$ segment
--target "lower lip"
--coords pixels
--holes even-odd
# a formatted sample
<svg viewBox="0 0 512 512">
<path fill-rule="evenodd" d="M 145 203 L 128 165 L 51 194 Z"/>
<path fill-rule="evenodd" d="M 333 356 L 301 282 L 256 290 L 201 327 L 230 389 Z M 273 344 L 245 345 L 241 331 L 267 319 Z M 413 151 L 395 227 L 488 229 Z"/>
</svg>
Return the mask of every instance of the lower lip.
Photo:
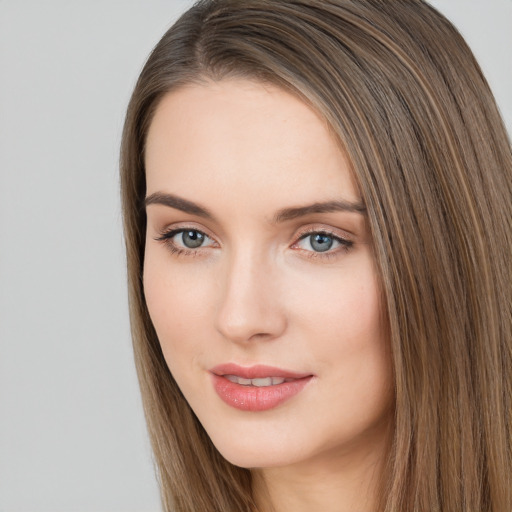
<svg viewBox="0 0 512 512">
<path fill-rule="evenodd" d="M 258 387 L 254 386 L 246 386 L 231 382 L 222 376 L 212 374 L 214 388 L 221 399 L 227 404 L 239 410 L 256 412 L 272 409 L 280 405 L 300 392 L 311 380 L 313 376 L 310 376 L 271 386 Z"/>
</svg>

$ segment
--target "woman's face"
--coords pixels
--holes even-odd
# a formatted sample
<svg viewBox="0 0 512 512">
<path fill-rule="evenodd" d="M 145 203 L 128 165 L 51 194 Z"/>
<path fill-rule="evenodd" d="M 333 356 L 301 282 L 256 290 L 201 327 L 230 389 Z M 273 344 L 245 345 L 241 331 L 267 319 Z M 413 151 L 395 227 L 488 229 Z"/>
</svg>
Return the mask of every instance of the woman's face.
<svg viewBox="0 0 512 512">
<path fill-rule="evenodd" d="M 323 121 L 306 105 L 290 93 L 271 85 L 244 80 L 225 80 L 220 82 L 186 86 L 168 94 L 158 106 L 149 131 L 146 154 L 148 218 L 144 269 L 144 289 L 149 311 L 168 366 L 184 395 L 219 451 L 232 463 L 246 467 L 274 467 L 314 461 L 330 461 L 367 455 L 385 444 L 392 406 L 392 373 L 378 283 L 364 208 L 347 160 Z"/>
</svg>

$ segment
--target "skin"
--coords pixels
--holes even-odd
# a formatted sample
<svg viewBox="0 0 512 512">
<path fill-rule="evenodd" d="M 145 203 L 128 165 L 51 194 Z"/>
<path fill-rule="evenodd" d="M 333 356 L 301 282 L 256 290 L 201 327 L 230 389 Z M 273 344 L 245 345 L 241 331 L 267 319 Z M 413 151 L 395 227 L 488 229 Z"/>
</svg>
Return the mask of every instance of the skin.
<svg viewBox="0 0 512 512">
<path fill-rule="evenodd" d="M 393 403 L 391 363 L 378 282 L 365 214 L 359 211 L 333 211 L 307 214 L 275 223 L 275 214 L 282 209 L 340 200 L 354 204 L 362 202 L 346 157 L 320 117 L 298 98 L 274 86 L 242 79 L 188 85 L 166 95 L 159 105 L 149 130 L 146 149 L 147 197 L 166 193 L 192 202 L 211 212 L 211 218 L 156 202 L 147 205 L 148 219 L 143 280 L 147 304 L 169 368 L 185 396 L 218 450 L 230 463 L 253 469 L 255 495 L 262 508 L 280 511 L 375 511 L 376 490 L 390 436 Z M 314 375 L 304 390 L 272 410 L 256 412 L 237 410 L 222 401 L 213 388 L 210 368 L 229 361 L 244 366 L 263 364 Z M 189 249 L 181 233 L 162 239 L 165 234 L 181 228 L 205 233 L 201 247 Z M 320 253 L 309 235 L 319 232 L 332 234 L 332 247 Z"/>
</svg>

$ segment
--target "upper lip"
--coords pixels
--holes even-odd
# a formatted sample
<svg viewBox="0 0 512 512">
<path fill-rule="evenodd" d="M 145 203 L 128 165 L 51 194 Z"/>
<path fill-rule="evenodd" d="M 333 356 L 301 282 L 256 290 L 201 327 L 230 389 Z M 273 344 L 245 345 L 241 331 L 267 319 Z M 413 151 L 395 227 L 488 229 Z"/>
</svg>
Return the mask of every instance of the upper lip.
<svg viewBox="0 0 512 512">
<path fill-rule="evenodd" d="M 312 376 L 312 374 L 292 371 L 276 367 L 264 365 L 243 366 L 233 363 L 227 363 L 218 365 L 210 369 L 210 372 L 218 376 L 229 375 L 233 375 L 247 379 L 251 379 L 273 377 L 280 377 L 288 379 L 299 379 Z"/>
</svg>

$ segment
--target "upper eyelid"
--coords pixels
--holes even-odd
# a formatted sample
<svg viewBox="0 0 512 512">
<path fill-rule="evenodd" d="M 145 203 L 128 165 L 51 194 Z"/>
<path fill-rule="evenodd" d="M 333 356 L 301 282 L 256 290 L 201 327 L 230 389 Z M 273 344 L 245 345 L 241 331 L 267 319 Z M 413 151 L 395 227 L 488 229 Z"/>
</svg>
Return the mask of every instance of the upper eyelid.
<svg viewBox="0 0 512 512">
<path fill-rule="evenodd" d="M 355 235 L 349 231 L 338 228 L 322 226 L 323 225 L 314 225 L 297 230 L 295 236 L 296 240 L 299 240 L 312 234 L 319 233 L 326 234 L 342 240 L 349 241 L 353 241 Z"/>
<path fill-rule="evenodd" d="M 209 238 L 213 240 L 217 241 L 217 237 L 211 233 L 207 228 L 201 227 L 196 226 L 191 223 L 183 223 L 183 225 L 168 225 L 160 229 L 156 229 L 157 233 L 161 236 L 169 235 L 171 233 L 177 234 L 177 233 L 189 230 L 197 231 L 205 235 Z"/>
</svg>

